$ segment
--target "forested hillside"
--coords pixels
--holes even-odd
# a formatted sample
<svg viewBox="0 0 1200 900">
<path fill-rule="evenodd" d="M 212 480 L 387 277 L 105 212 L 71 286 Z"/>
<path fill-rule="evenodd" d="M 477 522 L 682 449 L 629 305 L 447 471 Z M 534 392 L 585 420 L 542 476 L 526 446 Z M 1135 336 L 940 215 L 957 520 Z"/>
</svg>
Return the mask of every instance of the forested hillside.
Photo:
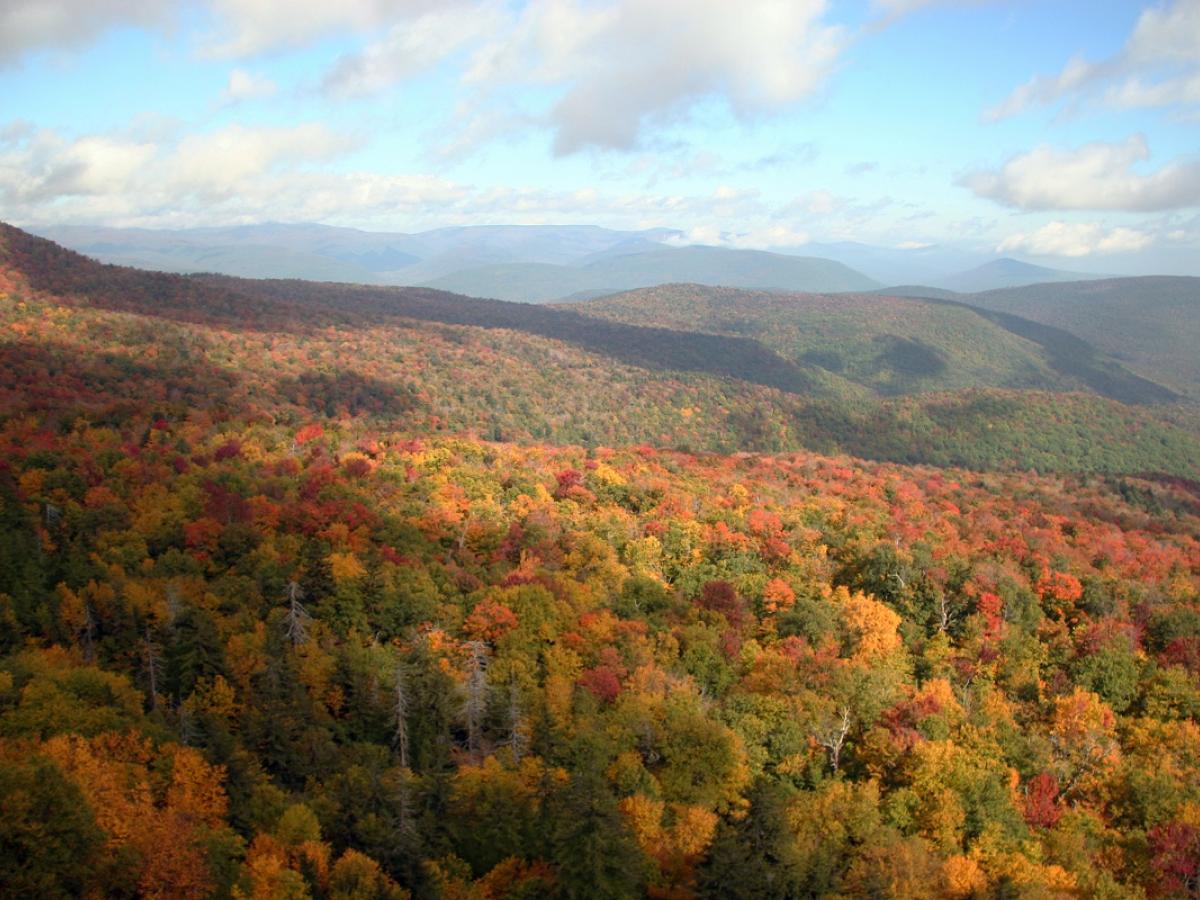
<svg viewBox="0 0 1200 900">
<path fill-rule="evenodd" d="M 755 338 L 789 359 L 826 369 L 885 396 L 970 387 L 1034 388 L 1058 391 L 1090 391 L 1129 403 L 1163 402 L 1177 398 L 1172 391 L 1136 375 L 1070 333 L 1009 314 L 944 300 L 853 294 L 826 295 L 753 292 L 697 285 L 665 285 L 571 305 L 570 309 L 589 315 L 637 325 L 679 328 Z"/>
<path fill-rule="evenodd" d="M 126 415 L 76 416 L 66 430 L 30 413 L 7 418 L 3 429 L 0 712 L 5 847 L 19 847 L 31 865 L 3 877 L 23 895 L 137 890 L 150 895 L 427 896 L 797 896 L 830 891 L 867 898 L 889 883 L 899 896 L 1115 892 L 1140 886 L 1170 897 L 1193 876 L 1198 829 L 1200 497 L 1186 484 L 1137 480 L 1044 479 L 877 466 L 815 456 L 701 457 L 641 450 L 521 448 L 458 440 L 417 440 L 358 420 L 317 417 L 297 428 L 190 408 L 182 415 L 145 406 Z"/>
<path fill-rule="evenodd" d="M 1038 284 L 959 296 L 955 298 L 974 306 L 1012 314 L 1069 331 L 1119 359 L 1136 372 L 1193 397 L 1200 396 L 1200 354 L 1195 353 L 1200 336 L 1200 277 L 1147 276 L 1135 278 L 1118 278 L 1059 284 Z M 914 287 L 901 290 L 919 296 L 930 293 L 930 289 Z"/>
<path fill-rule="evenodd" d="M 0 309 L 0 883 L 11 896 L 428 898 L 1179 896 L 1195 888 L 1200 842 L 1200 491 L 1194 481 L 1135 472 L 1194 470 L 1194 437 L 1182 410 L 1135 408 L 1080 394 L 982 392 L 910 397 L 852 413 L 838 393 L 817 401 L 788 390 L 613 361 L 572 338 L 529 333 L 511 322 L 468 325 L 431 321 L 464 298 L 178 278 L 103 267 L 5 231 Z M 984 474 L 793 452 L 717 455 L 654 449 L 665 444 L 769 449 L 837 435 L 900 457 L 954 457 L 957 445 L 1000 466 L 1076 459 L 1123 475 Z"/>
</svg>

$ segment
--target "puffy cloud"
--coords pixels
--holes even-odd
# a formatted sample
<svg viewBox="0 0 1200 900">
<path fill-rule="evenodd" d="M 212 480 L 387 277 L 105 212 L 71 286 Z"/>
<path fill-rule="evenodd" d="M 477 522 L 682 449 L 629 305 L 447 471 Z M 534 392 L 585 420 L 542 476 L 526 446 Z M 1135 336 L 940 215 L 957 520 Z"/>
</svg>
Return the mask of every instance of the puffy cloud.
<svg viewBox="0 0 1200 900">
<path fill-rule="evenodd" d="M 985 171 L 969 174 L 959 182 L 980 196 L 1022 210 L 1050 210 L 1055 209 L 1153 211 L 1185 208 L 1200 205 L 1200 162 L 1174 162 L 1147 174 L 1140 174 L 1133 169 L 1135 165 L 1149 158 L 1148 146 L 1143 136 L 1135 135 L 1121 143 L 1094 142 L 1075 150 L 1064 151 L 1044 146 L 1011 158 L 997 171 Z"/>
<path fill-rule="evenodd" d="M 715 225 L 702 225 L 674 234 L 664 241 L 666 245 L 679 247 L 695 245 L 717 246 L 738 249 L 791 249 L 811 243 L 811 234 L 782 225 L 769 225 L 742 232 L 726 232 Z"/>
<path fill-rule="evenodd" d="M 1153 236 L 1143 231 L 1125 227 L 1108 228 L 1098 223 L 1069 223 L 1061 221 L 1053 221 L 1032 232 L 1014 234 L 1004 239 L 996 248 L 996 252 L 1002 254 L 1020 252 L 1041 256 L 1081 257 L 1096 254 L 1107 254 L 1140 251 L 1153 243 Z"/>
<path fill-rule="evenodd" d="M 0 5 L 0 66 L 15 62 L 28 52 L 46 48 L 60 49 L 80 46 L 96 38 L 110 28 L 121 25 L 157 25 L 170 20 L 176 6 L 171 0 L 5 0 Z"/>
<path fill-rule="evenodd" d="M 253 129 L 235 126 L 207 134 L 192 135 L 175 142 L 157 142 L 126 135 L 90 135 L 68 141 L 52 131 L 24 130 L 0 145 L 0 202 L 16 218 L 43 219 L 49 216 L 66 220 L 76 212 L 89 220 L 97 209 L 110 208 L 114 218 L 136 212 L 152 216 L 170 208 L 196 207 L 232 201 L 249 204 L 253 196 L 263 209 L 272 208 L 272 185 L 277 172 L 307 163 L 327 161 L 349 151 L 355 142 L 316 123 L 290 127 Z"/>
<path fill-rule="evenodd" d="M 1194 74 L 1155 82 L 1148 82 L 1139 77 L 1132 77 L 1110 88 L 1105 95 L 1106 102 L 1120 108 L 1162 107 L 1182 105 L 1200 105 L 1200 68 Z"/>
<path fill-rule="evenodd" d="M 72 141 L 64 141 L 53 133 L 23 129 L 14 133 L 0 152 L 0 199 L 7 208 L 51 203 L 61 196 L 98 196 L 128 189 L 134 175 L 154 157 L 154 145 L 97 136 L 90 136 Z"/>
<path fill-rule="evenodd" d="M 241 69 L 235 69 L 231 71 L 227 86 L 223 94 L 223 100 L 227 103 L 236 103 L 248 100 L 269 98 L 277 93 L 278 87 L 272 80 L 254 74 Z"/>
<path fill-rule="evenodd" d="M 737 115 L 745 117 L 780 110 L 809 96 L 821 86 L 848 39 L 843 30 L 825 23 L 825 0 L 747 0 L 735 5 L 723 0 L 619 0 L 597 5 L 574 0 L 532 0 L 511 32 L 500 35 L 479 50 L 465 80 L 485 92 L 498 85 L 543 84 L 563 90 L 544 119 L 554 133 L 555 152 L 565 155 L 588 147 L 628 149 L 638 145 L 647 126 L 683 116 L 697 103 L 713 97 L 723 98 Z"/>
<path fill-rule="evenodd" d="M 1200 2 L 1196 0 L 1177 0 L 1172 6 L 1154 6 L 1147 9 L 1140 15 L 1134 31 L 1124 49 L 1124 55 L 1134 63 L 1182 62 L 1189 63 L 1200 63 Z"/>
<path fill-rule="evenodd" d="M 641 143 L 649 126 L 685 116 L 698 104 L 717 97 L 743 118 L 775 112 L 808 97 L 821 86 L 849 38 L 844 29 L 826 24 L 827 0 L 748 0 L 736 5 L 717 0 L 532 0 L 520 8 L 500 0 L 338 0 L 210 0 L 217 26 L 207 48 L 215 55 L 242 57 L 278 47 L 299 44 L 338 30 L 373 34 L 366 46 L 343 56 L 321 78 L 322 89 L 332 97 L 361 96 L 384 91 L 460 52 L 471 54 L 461 79 L 469 94 L 446 136 L 446 153 L 459 154 L 506 131 L 537 125 L 553 132 L 555 153 L 568 154 L 589 147 L 630 149 Z M 513 99 L 532 85 L 550 105 L 531 114 Z"/>
<path fill-rule="evenodd" d="M 1076 56 L 1070 60 L 1061 72 L 1052 76 L 1036 76 L 1016 89 L 1008 98 L 985 113 L 985 119 L 994 121 L 1011 116 L 1033 106 L 1051 103 L 1073 91 L 1082 88 L 1096 79 L 1101 68 Z"/>
<path fill-rule="evenodd" d="M 1035 106 L 1051 104 L 1069 96 L 1099 92 L 1104 103 L 1122 108 L 1200 104 L 1200 0 L 1177 0 L 1173 5 L 1150 7 L 1141 13 L 1133 31 L 1120 51 L 1112 57 L 1094 63 L 1075 57 L 1057 74 L 1036 76 L 1016 89 L 1009 97 L 985 113 L 985 119 L 995 120 L 1014 115 Z"/>
</svg>

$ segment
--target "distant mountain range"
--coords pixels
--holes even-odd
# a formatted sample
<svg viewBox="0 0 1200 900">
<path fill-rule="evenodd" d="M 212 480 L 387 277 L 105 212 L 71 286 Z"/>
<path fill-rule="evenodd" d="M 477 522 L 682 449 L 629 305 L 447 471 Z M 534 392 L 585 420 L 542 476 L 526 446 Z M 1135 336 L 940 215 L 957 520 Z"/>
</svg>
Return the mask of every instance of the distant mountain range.
<svg viewBox="0 0 1200 900">
<path fill-rule="evenodd" d="M 1054 269 L 1022 262 L 1011 258 L 1000 258 L 939 280 L 934 286 L 956 292 L 967 293 L 1037 284 L 1086 281 L 1098 279 L 1104 276 L 1065 270 Z"/>
<path fill-rule="evenodd" d="M 865 291 L 880 284 L 843 264 L 828 259 L 702 246 L 662 247 L 653 250 L 602 254 L 600 258 L 575 265 L 519 264 L 495 265 L 457 272 L 429 282 L 426 286 L 468 295 L 527 302 L 542 302 L 574 296 L 612 292 L 667 283 L 682 282 L 749 288 L 817 292 Z"/>
<path fill-rule="evenodd" d="M 69 226 L 34 227 L 29 230 L 104 262 L 168 272 L 207 272 L 253 278 L 266 277 L 388 285 L 424 285 L 480 296 L 529 302 L 586 298 L 663 283 L 680 282 L 808 292 L 861 291 L 891 284 L 918 285 L 961 292 L 1097 278 L 1090 274 L 1057 270 L 939 245 L 892 248 L 852 242 L 812 243 L 799 247 L 756 250 L 681 245 L 682 233 L 672 229 L 625 231 L 582 225 L 493 225 L 452 227 L 410 234 L 366 231 L 321 225 L 263 224 L 232 227 L 164 230 Z"/>
</svg>

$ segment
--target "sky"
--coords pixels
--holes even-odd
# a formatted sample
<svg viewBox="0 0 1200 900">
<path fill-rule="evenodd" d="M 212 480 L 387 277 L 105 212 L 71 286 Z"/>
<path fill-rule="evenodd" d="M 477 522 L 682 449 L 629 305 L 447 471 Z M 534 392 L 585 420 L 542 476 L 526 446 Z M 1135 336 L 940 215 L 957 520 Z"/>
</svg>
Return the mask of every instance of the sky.
<svg viewBox="0 0 1200 900">
<path fill-rule="evenodd" d="M 1096 272 L 1200 274 L 1200 0 L 1141 3 L 1130 0 L 859 0 L 203 0 L 3 0 L 0 4 L 0 219 L 24 225 L 82 224 L 166 228 L 274 222 L 317 222 L 383 231 L 415 231 L 447 225 L 585 223 L 624 229 L 675 227 L 691 242 L 774 249 L 845 240 L 899 248 L 940 244 Z"/>
</svg>

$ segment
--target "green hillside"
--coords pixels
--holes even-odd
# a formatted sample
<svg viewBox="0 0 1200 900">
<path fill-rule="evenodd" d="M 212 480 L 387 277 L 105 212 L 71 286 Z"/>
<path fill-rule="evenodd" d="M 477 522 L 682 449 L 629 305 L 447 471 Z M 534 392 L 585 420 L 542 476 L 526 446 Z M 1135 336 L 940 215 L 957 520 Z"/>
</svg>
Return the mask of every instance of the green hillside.
<svg viewBox="0 0 1200 900">
<path fill-rule="evenodd" d="M 971 304 L 1016 315 L 1066 329 L 1117 358 L 1138 373 L 1195 397 L 1200 395 L 1200 278 L 1156 276 L 1055 284 L 1042 284 L 1013 289 L 990 291 L 962 298 Z"/>
<path fill-rule="evenodd" d="M 778 294 L 689 285 L 667 285 L 571 305 L 585 314 L 638 325 L 694 330 L 753 338 L 787 358 L 824 369 L 885 396 L 941 390 L 984 387 L 1060 391 L 1086 390 L 1130 403 L 1171 400 L 1170 392 L 1135 376 L 1078 339 L 1036 323 L 951 302 L 867 295 Z"/>
</svg>

